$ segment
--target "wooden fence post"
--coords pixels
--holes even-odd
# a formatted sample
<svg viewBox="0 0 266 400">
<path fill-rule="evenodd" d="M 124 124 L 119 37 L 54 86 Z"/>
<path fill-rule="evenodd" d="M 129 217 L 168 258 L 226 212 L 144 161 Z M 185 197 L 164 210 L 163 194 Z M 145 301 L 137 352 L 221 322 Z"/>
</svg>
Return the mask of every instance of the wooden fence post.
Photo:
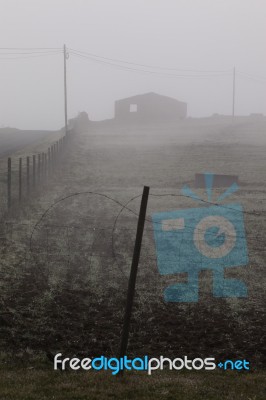
<svg viewBox="0 0 266 400">
<path fill-rule="evenodd" d="M 29 195 L 30 189 L 30 158 L 31 157 L 27 156 L 27 170 L 26 174 L 27 186 L 27 195 Z"/>
<path fill-rule="evenodd" d="M 36 185 L 36 157 L 37 156 L 33 155 L 33 182 L 32 182 L 34 189 Z"/>
<path fill-rule="evenodd" d="M 41 155 L 39 152 L 38 157 L 37 172 L 38 185 L 40 185 L 40 179 L 41 163 Z"/>
<path fill-rule="evenodd" d="M 7 183 L 7 204 L 9 210 L 11 207 L 11 159 L 9 156 L 8 161 L 8 166 Z"/>
<path fill-rule="evenodd" d="M 44 156 L 44 178 L 46 182 L 47 179 L 47 153 L 45 153 Z"/>
<path fill-rule="evenodd" d="M 55 142 L 54 147 L 55 160 L 55 164 L 57 167 L 58 157 L 57 149 L 57 145 Z"/>
<path fill-rule="evenodd" d="M 45 161 L 44 152 L 42 152 L 41 157 L 41 174 L 43 180 L 45 177 Z"/>
<path fill-rule="evenodd" d="M 51 173 L 51 149 L 49 146 L 48 151 L 48 175 L 52 174 Z"/>
<path fill-rule="evenodd" d="M 22 158 L 19 158 L 19 201 L 21 201 L 22 197 Z"/>
<path fill-rule="evenodd" d="M 54 167 L 54 147 L 52 144 L 51 149 L 51 168 L 53 171 Z"/>
</svg>

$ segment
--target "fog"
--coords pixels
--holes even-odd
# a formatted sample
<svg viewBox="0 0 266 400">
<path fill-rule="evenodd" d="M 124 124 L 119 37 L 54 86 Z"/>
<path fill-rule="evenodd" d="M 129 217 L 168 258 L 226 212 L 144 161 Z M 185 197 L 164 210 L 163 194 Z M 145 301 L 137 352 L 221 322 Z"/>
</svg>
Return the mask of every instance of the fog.
<svg viewBox="0 0 266 400">
<path fill-rule="evenodd" d="M 58 129 L 64 125 L 63 83 L 63 55 L 61 50 L 65 42 L 69 53 L 67 64 L 68 110 L 69 118 L 84 110 L 88 112 L 90 120 L 100 120 L 114 117 L 114 100 L 146 92 L 154 92 L 172 97 L 188 103 L 188 116 L 203 117 L 216 113 L 229 115 L 232 110 L 232 93 L 233 67 L 236 67 L 236 93 L 235 114 L 246 115 L 253 113 L 266 113 L 266 65 L 265 44 L 266 30 L 265 19 L 266 3 L 262 0 L 166 0 L 66 0 L 0 0 L 1 18 L 0 32 L 1 36 L 0 65 L 0 127 L 10 126 L 25 129 Z M 21 48 L 59 48 L 54 54 L 38 54 Z M 103 58 L 90 57 L 86 52 Z M 123 63 L 111 60 L 121 60 L 129 63 Z M 84 52 L 76 54 L 72 50 Z"/>
</svg>

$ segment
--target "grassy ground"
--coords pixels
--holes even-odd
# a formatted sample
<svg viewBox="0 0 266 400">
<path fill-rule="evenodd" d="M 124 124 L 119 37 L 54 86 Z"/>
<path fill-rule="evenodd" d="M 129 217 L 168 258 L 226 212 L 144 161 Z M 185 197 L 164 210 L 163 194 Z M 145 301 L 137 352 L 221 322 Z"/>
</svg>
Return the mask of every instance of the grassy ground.
<svg viewBox="0 0 266 400">
<path fill-rule="evenodd" d="M 103 400 L 107 399 L 126 400 L 132 399 L 151 400 L 160 399 L 175 400 L 265 400 L 266 386 L 266 373 L 249 374 L 229 372 L 225 373 L 209 372 L 193 373 L 157 372 L 150 376 L 143 373 L 126 374 L 122 377 L 116 377 L 106 373 L 85 373 L 63 372 L 40 369 L 6 369 L 2 367 L 0 373 L 0 392 L 1 400 Z"/>
<path fill-rule="evenodd" d="M 266 353 L 265 323 L 265 238 L 266 234 L 265 211 L 265 123 L 242 122 L 233 126 L 215 121 L 194 121 L 183 121 L 177 126 L 116 126 L 110 122 L 93 124 L 88 132 L 75 136 L 60 168 L 40 192 L 5 221 L 0 248 L 0 323 L 1 350 L 25 357 L 35 351 L 63 352 L 69 356 L 87 351 L 93 356 L 117 354 L 120 341 L 127 284 L 136 230 L 141 192 L 144 184 L 151 186 L 136 290 L 128 351 L 131 356 L 158 355 L 173 357 L 187 355 L 192 357 L 245 358 L 251 362 L 252 369 L 265 367 Z M 188 184 L 193 188 L 194 173 L 207 171 L 240 175 L 240 190 L 227 201 L 240 202 L 243 206 L 250 261 L 248 265 L 225 269 L 226 277 L 239 278 L 248 286 L 248 298 L 213 298 L 211 271 L 200 271 L 200 299 L 198 303 L 164 303 L 163 290 L 168 284 L 186 281 L 186 272 L 170 276 L 161 276 L 158 272 L 151 220 L 152 212 L 205 206 L 179 195 L 183 184 Z M 235 374 L 186 374 L 183 380 L 175 374 L 154 374 L 151 378 L 141 375 L 130 375 L 127 385 L 120 384 L 112 376 L 104 380 L 102 375 L 60 374 L 44 369 L 28 369 L 33 364 L 30 359 L 25 368 L 13 370 L 7 367 L 1 371 L 5 389 L 17 393 L 4 399 L 52 398 L 52 390 L 62 390 L 61 398 L 84 398 L 94 386 L 103 398 L 114 397 L 116 392 L 124 391 L 119 398 L 150 398 L 153 388 L 158 388 L 157 398 L 190 399 L 262 399 L 263 373 Z M 64 394 L 64 384 L 71 395 Z M 97 398 L 93 391 L 88 398 Z M 217 188 L 214 199 L 221 194 Z M 13 382 L 13 387 L 8 387 L 8 382 Z M 205 195 L 203 189 L 198 194 Z M 128 209 L 121 206 L 127 203 Z"/>
</svg>

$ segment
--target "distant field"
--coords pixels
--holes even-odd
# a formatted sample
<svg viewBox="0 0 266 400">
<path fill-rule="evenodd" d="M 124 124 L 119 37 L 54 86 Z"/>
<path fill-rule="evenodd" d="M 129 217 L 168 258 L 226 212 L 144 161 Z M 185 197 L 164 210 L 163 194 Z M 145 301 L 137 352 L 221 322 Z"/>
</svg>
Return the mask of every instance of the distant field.
<svg viewBox="0 0 266 400">
<path fill-rule="evenodd" d="M 2 310 L 1 349 L 26 359 L 35 352 L 61 352 L 65 354 L 116 355 L 119 347 L 127 285 L 143 184 L 151 187 L 137 284 L 129 347 L 129 355 L 178 356 L 229 358 L 247 358 L 250 362 L 253 370 L 261 370 L 266 366 L 265 309 L 266 294 L 265 269 L 266 218 L 265 200 L 266 188 L 265 184 L 266 124 L 264 120 L 241 119 L 232 124 L 230 120 L 214 119 L 187 120 L 175 125 L 117 125 L 112 121 L 92 123 L 89 132 L 73 136 L 69 152 L 60 168 L 41 193 L 19 211 L 15 210 L 3 226 L 0 270 L 2 281 L 0 296 Z M 160 276 L 157 267 L 151 215 L 155 212 L 206 206 L 180 195 L 182 186 L 188 183 L 193 189 L 195 172 L 205 172 L 239 175 L 240 190 L 223 203 L 239 202 L 243 206 L 249 257 L 249 265 L 225 269 L 225 276 L 242 280 L 248 287 L 248 298 L 214 298 L 212 292 L 212 272 L 200 272 L 200 299 L 198 303 L 164 303 L 163 290 L 168 284 L 186 281 L 186 273 L 170 276 Z M 261 399 L 262 381 L 258 372 L 254 372 L 257 389 L 251 383 L 253 375 L 247 375 L 247 399 Z M 219 377 L 210 392 L 207 396 L 195 397 L 192 386 L 190 399 L 220 399 L 218 392 L 228 385 Z M 233 400 L 238 387 L 229 384 L 233 394 L 224 398 Z M 214 189 L 214 201 L 222 193 L 223 189 Z M 196 192 L 206 200 L 206 193 L 201 189 Z M 169 388 L 169 399 L 178 399 Z M 126 393 L 127 398 L 134 398 L 132 393 Z M 208 380 L 208 374 L 204 374 L 203 380 Z"/>
</svg>

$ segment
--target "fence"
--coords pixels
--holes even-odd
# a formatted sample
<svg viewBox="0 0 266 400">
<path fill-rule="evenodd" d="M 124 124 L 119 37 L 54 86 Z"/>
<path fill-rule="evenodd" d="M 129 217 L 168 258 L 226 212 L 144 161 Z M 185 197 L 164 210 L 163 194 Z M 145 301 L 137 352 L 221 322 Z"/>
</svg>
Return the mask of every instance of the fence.
<svg viewBox="0 0 266 400">
<path fill-rule="evenodd" d="M 54 204 L 53 210 L 39 216 L 39 220 L 12 220 L 0 225 L 0 237 L 2 248 L 0 276 L 2 281 L 1 298 L 2 309 L 0 315 L 7 326 L 3 325 L 3 346 L 12 348 L 21 343 L 30 349 L 34 346 L 54 352 L 59 348 L 67 352 L 82 352 L 87 348 L 92 356 L 103 354 L 116 354 L 120 342 L 127 284 L 137 223 L 139 198 L 135 193 L 130 202 L 114 201 L 106 194 L 87 192 L 73 195 Z M 245 211 L 251 266 L 231 273 L 234 278 L 241 277 L 249 286 L 249 297 L 245 299 L 213 299 L 212 290 L 213 284 L 208 276 L 201 276 L 200 303 L 164 304 L 162 295 L 166 285 L 177 283 L 177 274 L 159 276 L 153 236 L 155 229 L 149 216 L 161 206 L 170 209 L 180 195 L 173 193 L 150 193 L 142 247 L 141 266 L 138 276 L 134 315 L 132 320 L 131 349 L 136 354 L 159 354 L 164 344 L 170 342 L 174 345 L 166 347 L 166 356 L 174 358 L 179 347 L 188 355 L 199 354 L 203 359 L 210 348 L 215 357 L 232 357 L 232 348 L 236 357 L 248 356 L 253 364 L 263 362 L 263 349 L 261 350 L 261 332 L 265 318 L 264 260 L 265 238 L 264 212 L 253 210 L 256 206 L 253 200 L 251 211 Z M 211 332 L 208 341 L 202 341 L 207 332 Z M 108 208 L 108 218 L 103 212 Z M 217 346 L 217 331 L 220 339 Z M 254 356 L 254 347 L 259 349 Z M 8 329 L 12 330 L 13 337 Z"/>
<path fill-rule="evenodd" d="M 17 158 L 8 157 L 7 161 L 6 177 L 3 177 L 2 184 L 6 185 L 6 190 L 3 190 L 2 203 L 3 211 L 9 211 L 15 205 L 20 203 L 25 200 L 30 198 L 36 190 L 40 190 L 42 186 L 48 182 L 60 165 L 60 161 L 65 150 L 69 135 L 65 135 L 54 143 L 44 152 L 39 152 L 35 154 Z"/>
</svg>

